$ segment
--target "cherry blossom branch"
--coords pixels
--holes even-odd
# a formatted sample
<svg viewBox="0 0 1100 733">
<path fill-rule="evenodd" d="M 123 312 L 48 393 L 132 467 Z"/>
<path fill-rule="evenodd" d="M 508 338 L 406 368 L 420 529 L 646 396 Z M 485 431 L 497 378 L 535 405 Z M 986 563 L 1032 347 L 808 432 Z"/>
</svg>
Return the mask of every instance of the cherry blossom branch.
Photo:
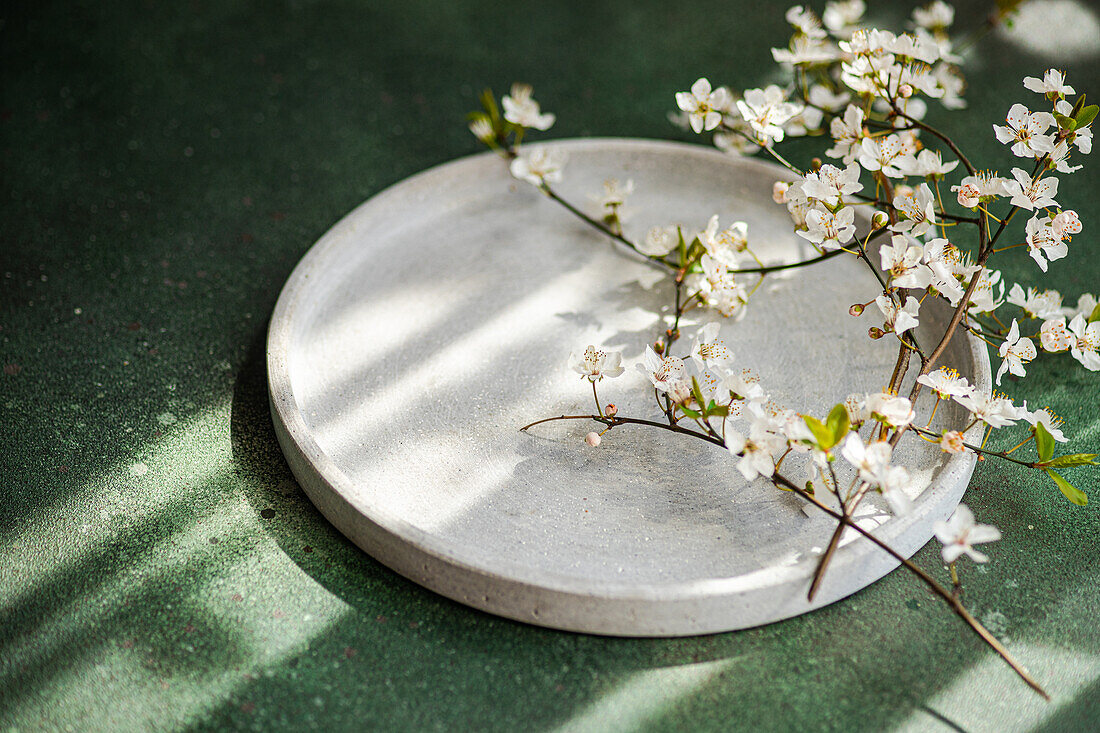
<svg viewBox="0 0 1100 733">
<path fill-rule="evenodd" d="M 684 434 L 692 436 L 721 447 L 726 447 L 725 442 L 720 438 L 697 431 L 682 427 L 677 424 L 667 424 L 645 419 L 615 416 L 609 417 L 594 415 L 561 415 L 537 420 L 519 429 L 522 433 L 537 425 L 548 422 L 562 420 L 589 419 L 607 425 L 609 429 L 622 425 L 639 425 L 657 428 L 680 434 Z"/>
<path fill-rule="evenodd" d="M 1009 461 L 1025 467 L 1034 469 L 1038 468 L 1042 468 L 1040 462 L 1031 462 L 1018 459 L 1013 457 L 1006 452 L 993 451 L 964 442 L 961 444 L 966 448 L 976 453 L 995 457 Z M 910 429 L 925 436 L 934 437 L 940 437 L 938 433 L 915 425 L 910 425 Z"/>
<path fill-rule="evenodd" d="M 650 262 L 659 264 L 670 270 L 676 270 L 674 266 L 660 258 L 647 255 L 641 252 L 635 244 L 620 233 L 615 231 L 603 223 L 585 213 L 555 192 L 544 180 L 539 187 L 547 196 L 562 206 L 567 210 L 591 226 L 626 246 Z"/>
<path fill-rule="evenodd" d="M 927 585 L 936 595 L 940 596 L 955 613 L 988 645 L 1006 662 L 1021 679 L 1049 702 L 1050 696 L 1044 689 L 1011 655 L 1008 651 L 965 607 L 957 595 L 941 586 L 928 573 L 867 530 L 861 527 L 849 517 L 834 510 L 823 503 L 811 494 L 779 474 L 775 474 L 773 478 L 774 483 L 779 484 L 797 494 L 837 520 L 842 528 L 850 527 L 897 560 Z"/>
<path fill-rule="evenodd" d="M 847 515 L 833 510 L 804 489 L 781 474 L 775 472 L 771 478 L 772 483 L 795 493 L 837 521 L 839 529 L 851 528 L 891 556 L 928 586 L 930 590 L 941 598 L 985 643 L 991 647 L 1022 680 L 1048 701 L 1051 697 L 1044 689 L 1011 655 L 1008 651 L 968 610 L 961 601 L 958 593 L 948 590 L 942 586 L 924 570 L 876 536 L 856 523 Z M 674 425 L 668 425 L 648 420 L 624 417 L 605 417 L 594 415 L 562 415 L 534 421 L 519 430 L 524 431 L 539 424 L 560 420 L 588 419 L 607 425 L 609 429 L 626 424 L 632 424 L 658 428 L 676 433 L 689 435 L 721 447 L 726 447 L 725 441 L 719 437 Z"/>
<path fill-rule="evenodd" d="M 970 175 L 976 175 L 976 170 L 969 160 L 962 152 L 953 140 L 937 129 L 903 112 L 897 105 L 895 101 L 890 100 L 891 107 L 895 114 L 910 122 L 913 126 L 926 131 L 943 141 L 962 163 Z"/>
</svg>

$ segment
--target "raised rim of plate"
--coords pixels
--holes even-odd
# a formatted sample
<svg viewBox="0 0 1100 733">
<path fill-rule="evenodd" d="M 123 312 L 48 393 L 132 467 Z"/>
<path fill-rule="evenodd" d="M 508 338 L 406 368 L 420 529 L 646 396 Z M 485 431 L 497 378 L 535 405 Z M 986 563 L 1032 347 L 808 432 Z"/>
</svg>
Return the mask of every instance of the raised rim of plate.
<svg viewBox="0 0 1100 733">
<path fill-rule="evenodd" d="M 851 542 L 838 549 L 833 561 L 833 576 L 848 570 L 848 582 L 827 583 L 813 603 L 805 602 L 805 592 L 818 561 L 815 555 L 788 565 L 771 567 L 763 578 L 753 573 L 732 577 L 650 584 L 600 582 L 598 592 L 581 578 L 548 572 L 535 584 L 457 560 L 444 541 L 396 516 L 356 501 L 351 478 L 319 447 L 299 409 L 289 367 L 292 327 L 298 303 L 308 295 L 312 273 L 325 269 L 355 221 L 460 170 L 500 161 L 495 153 L 479 153 L 435 166 L 388 187 L 348 213 L 318 240 L 295 267 L 280 294 L 270 321 L 267 343 L 267 367 L 270 407 L 279 442 L 293 473 L 313 503 L 337 529 L 372 556 L 399 573 L 443 595 L 491 613 L 554 628 L 622 636 L 679 636 L 744 628 L 790 617 L 839 600 L 875 581 L 900 564 L 868 542 Z M 917 503 L 912 512 L 885 522 L 872 532 L 907 557 L 931 539 L 930 521 L 948 516 L 960 500 L 976 464 L 976 456 L 968 453 L 952 455 L 925 492 L 930 498 Z M 635 154 L 672 152 L 785 178 L 790 172 L 773 163 L 747 158 L 735 158 L 715 149 L 687 143 L 631 138 L 587 138 L 548 141 L 529 147 L 552 146 L 579 152 L 592 148 Z M 736 600 L 779 587 L 799 586 L 802 605 L 788 598 L 789 611 L 763 621 L 740 623 Z M 991 366 L 985 344 L 966 334 L 977 387 L 989 390 L 992 384 Z M 693 610 L 706 618 L 678 616 Z M 719 613 L 722 603 L 730 604 L 730 614 Z"/>
</svg>

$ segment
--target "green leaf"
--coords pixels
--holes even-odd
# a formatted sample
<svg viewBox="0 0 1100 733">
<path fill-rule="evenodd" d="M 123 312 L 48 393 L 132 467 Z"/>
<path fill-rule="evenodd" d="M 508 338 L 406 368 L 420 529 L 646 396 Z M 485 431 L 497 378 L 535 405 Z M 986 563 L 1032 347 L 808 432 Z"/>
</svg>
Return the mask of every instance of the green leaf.
<svg viewBox="0 0 1100 733">
<path fill-rule="evenodd" d="M 493 93 L 491 89 L 487 88 L 482 91 L 480 96 L 480 100 L 483 106 L 488 113 L 495 129 L 500 129 L 500 113 Z"/>
<path fill-rule="evenodd" d="M 725 405 L 715 405 L 712 401 L 712 406 L 707 408 L 707 414 L 713 416 L 724 417 L 728 417 L 729 413 L 729 407 Z"/>
<path fill-rule="evenodd" d="M 832 432 L 818 419 L 808 415 L 802 415 L 803 419 L 813 435 L 816 441 L 818 446 L 824 450 L 830 449 L 835 443 Z"/>
<path fill-rule="evenodd" d="M 1090 105 L 1090 106 L 1083 108 L 1079 114 L 1077 114 L 1075 120 L 1076 124 L 1076 128 L 1081 128 L 1087 126 L 1096 118 L 1098 111 L 1100 111 L 1100 106 L 1096 105 Z"/>
<path fill-rule="evenodd" d="M 702 414 L 685 406 L 681 405 L 680 404 L 679 408 L 685 415 L 691 418 L 696 419 L 702 417 Z"/>
<path fill-rule="evenodd" d="M 847 409 L 843 403 L 838 403 L 830 412 L 827 418 L 826 425 L 832 434 L 834 444 L 840 441 L 841 438 L 847 434 L 850 428 L 850 423 Z"/>
<path fill-rule="evenodd" d="M 692 376 L 692 394 L 697 404 L 703 408 L 703 414 L 705 414 L 705 410 L 706 402 L 702 394 L 700 386 L 695 376 Z"/>
<path fill-rule="evenodd" d="M 1071 131 L 1075 130 L 1078 124 L 1075 119 L 1059 113 L 1054 113 L 1054 116 L 1057 121 L 1059 128 L 1064 130 Z"/>
<path fill-rule="evenodd" d="M 1051 460 L 1053 456 L 1054 446 L 1054 439 L 1041 423 L 1037 422 L 1033 429 L 1036 439 L 1038 455 L 1041 462 L 1046 462 Z"/>
<path fill-rule="evenodd" d="M 1100 304 L 1099 302 L 1087 319 L 1089 323 L 1100 321 Z"/>
<path fill-rule="evenodd" d="M 1044 462 L 1043 466 L 1051 468 L 1060 468 L 1089 465 L 1100 465 L 1096 462 L 1097 454 L 1090 454 L 1080 453 L 1078 454 L 1069 454 Z"/>
<path fill-rule="evenodd" d="M 1073 486 L 1060 475 L 1056 472 L 1048 469 L 1047 473 L 1070 502 L 1080 506 L 1084 506 L 1088 504 L 1087 496 L 1082 492 Z"/>
</svg>

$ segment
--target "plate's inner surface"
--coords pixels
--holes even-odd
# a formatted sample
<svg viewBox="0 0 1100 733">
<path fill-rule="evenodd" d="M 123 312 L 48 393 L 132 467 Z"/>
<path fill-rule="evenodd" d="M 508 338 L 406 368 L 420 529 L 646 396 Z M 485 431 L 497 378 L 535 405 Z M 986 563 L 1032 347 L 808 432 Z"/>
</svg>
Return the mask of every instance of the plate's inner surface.
<svg viewBox="0 0 1100 733">
<path fill-rule="evenodd" d="M 666 276 L 626 252 L 524 183 L 511 179 L 503 161 L 480 157 L 429 173 L 352 213 L 310 256 L 292 313 L 288 357 L 290 387 L 313 439 L 346 480 L 344 497 L 371 520 L 460 563 L 527 583 L 629 589 L 743 575 L 804 560 L 827 542 L 833 520 L 802 511 L 802 501 L 761 481 L 746 483 L 735 469 L 733 456 L 713 446 L 658 430 L 625 426 L 608 433 L 597 450 L 582 442 L 593 422 L 560 420 L 521 434 L 517 428 L 540 417 L 592 411 L 589 385 L 565 366 L 568 353 L 591 343 L 623 351 L 626 374 L 600 384 L 602 401 L 616 403 L 622 416 L 656 416 L 652 391 L 633 364 L 662 328 L 656 312 L 668 310 L 674 292 Z M 850 304 L 872 300 L 879 288 L 865 265 L 847 256 L 769 279 L 752 298 L 745 320 L 723 322 L 722 334 L 740 366 L 754 370 L 777 403 L 819 416 L 849 393 L 885 387 L 897 354 L 895 338 L 869 341 L 866 329 L 883 322 L 873 304 L 860 319 L 847 315 Z M 639 238 L 653 225 L 677 224 L 700 230 L 711 214 L 747 222 L 751 246 L 765 261 L 814 255 L 792 231 L 787 211 L 769 198 L 776 171 L 758 164 L 734 165 L 716 155 L 686 155 L 683 148 L 570 142 L 562 194 L 593 214 L 597 210 L 589 198 L 606 178 L 633 179 L 636 188 L 627 205 L 626 233 Z M 918 467 L 926 485 L 943 462 L 937 448 L 913 440 L 899 460 Z M 958 341 L 944 360 L 967 374 L 973 367 L 966 343 Z M 677 353 L 687 354 L 697 321 L 688 319 Z M 926 307 L 919 335 L 930 341 L 932 309 Z M 958 423 L 952 405 L 940 405 L 937 419 Z M 805 478 L 797 460 L 788 465 L 795 479 Z"/>
</svg>

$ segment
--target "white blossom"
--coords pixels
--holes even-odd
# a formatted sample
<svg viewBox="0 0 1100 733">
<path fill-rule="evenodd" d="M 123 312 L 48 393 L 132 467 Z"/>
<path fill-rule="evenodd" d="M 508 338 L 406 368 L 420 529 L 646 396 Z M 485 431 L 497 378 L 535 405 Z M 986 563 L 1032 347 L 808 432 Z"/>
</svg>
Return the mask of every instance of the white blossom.
<svg viewBox="0 0 1100 733">
<path fill-rule="evenodd" d="M 857 429 L 870 417 L 865 408 L 865 396 L 858 394 L 850 394 L 843 403 L 850 423 L 853 428 Z"/>
<path fill-rule="evenodd" d="M 883 244 L 879 250 L 881 267 L 888 275 L 892 284 L 898 287 L 924 289 L 931 283 L 931 270 L 921 262 L 924 251 L 919 244 L 902 234 L 893 235 L 889 244 Z"/>
<path fill-rule="evenodd" d="M 1025 224 L 1025 239 L 1028 249 L 1028 253 L 1045 273 L 1048 268 L 1048 262 L 1052 262 L 1065 257 L 1068 253 L 1068 246 L 1065 242 L 1066 236 L 1064 227 L 1054 227 L 1054 219 L 1048 216 L 1041 216 L 1035 215 Z"/>
<path fill-rule="evenodd" d="M 879 490 L 895 515 L 905 515 L 912 509 L 912 502 L 907 494 L 914 481 L 907 470 L 902 466 L 888 466 L 877 476 Z"/>
<path fill-rule="evenodd" d="M 802 104 L 787 102 L 783 90 L 774 84 L 762 89 L 751 89 L 746 91 L 743 99 L 737 101 L 737 108 L 744 119 L 756 134 L 758 142 L 766 145 L 771 141 L 780 142 L 785 136 L 781 125 L 802 110 Z"/>
<path fill-rule="evenodd" d="M 1018 157 L 1038 158 L 1052 151 L 1054 146 L 1054 136 L 1045 134 L 1047 129 L 1055 124 L 1055 119 L 1050 112 L 1031 112 L 1022 104 L 1017 103 L 1012 106 L 1006 117 L 1006 126 L 993 125 L 998 142 L 1012 145 L 1012 153 Z"/>
<path fill-rule="evenodd" d="M 795 65 L 816 65 L 827 64 L 839 59 L 841 55 L 839 50 L 834 44 L 822 39 L 811 38 L 803 35 L 796 35 L 792 39 L 788 48 L 771 48 L 772 57 L 777 63 Z"/>
<path fill-rule="evenodd" d="M 562 169 L 567 160 L 567 154 L 562 150 L 555 148 L 541 147 L 529 152 L 522 153 L 512 161 L 510 168 L 511 174 L 516 178 L 530 182 L 538 187 L 544 183 L 559 182 L 562 178 Z"/>
<path fill-rule="evenodd" d="M 667 389 L 663 390 L 667 395 L 673 404 L 684 406 L 690 404 L 694 399 L 691 381 L 683 378 L 670 380 L 667 384 Z"/>
<path fill-rule="evenodd" d="M 678 107 L 689 115 L 689 122 L 693 130 L 697 133 L 715 128 L 721 123 L 722 117 L 721 110 L 729 106 L 730 98 L 729 91 L 724 86 L 712 91 L 710 81 L 705 78 L 700 78 L 692 86 L 690 92 L 679 92 L 675 95 Z"/>
<path fill-rule="evenodd" d="M 613 378 L 622 374 L 624 369 L 621 363 L 621 352 L 615 351 L 604 351 L 590 344 L 579 356 L 574 352 L 569 355 L 569 365 L 572 369 L 593 382 L 598 381 L 605 377 Z"/>
<path fill-rule="evenodd" d="M 954 396 L 954 400 L 968 410 L 973 417 L 994 428 L 999 428 L 1010 425 L 1023 418 L 1027 411 L 1023 408 L 1015 406 L 1011 399 L 998 394 L 986 394 L 975 389 L 970 394 Z"/>
<path fill-rule="evenodd" d="M 1054 149 L 1049 155 L 1048 165 L 1052 165 L 1055 170 L 1064 174 L 1071 174 L 1081 169 L 1082 165 L 1071 166 L 1068 161 L 1072 149 L 1068 140 L 1062 140 L 1055 145 Z"/>
<path fill-rule="evenodd" d="M 1042 291 L 1030 286 L 1025 293 L 1021 285 L 1017 283 L 1012 286 L 1006 301 L 1023 309 L 1030 318 L 1046 319 L 1058 316 L 1062 313 L 1062 297 L 1057 290 L 1048 290 Z"/>
<path fill-rule="evenodd" d="M 554 114 L 548 113 L 541 113 L 540 106 L 531 96 L 532 89 L 529 85 L 516 83 L 512 86 L 510 95 L 505 95 L 502 99 L 504 110 L 504 117 L 507 121 L 520 126 L 544 131 L 550 128 L 556 119 Z"/>
<path fill-rule="evenodd" d="M 1040 329 L 1040 342 L 1044 350 L 1055 353 L 1070 349 L 1075 341 L 1075 337 L 1067 328 L 1065 315 L 1046 319 Z"/>
<path fill-rule="evenodd" d="M 999 349 L 999 354 L 1003 360 L 996 376 L 996 384 L 1000 386 L 1002 377 L 1006 371 L 1020 377 L 1027 376 L 1023 365 L 1033 360 L 1038 353 L 1031 338 L 1021 338 L 1017 321 L 1013 319 L 1009 332 Z"/>
<path fill-rule="evenodd" d="M 883 138 L 863 138 L 860 144 L 859 163 L 866 169 L 873 172 L 881 170 L 883 174 L 889 177 L 898 178 L 904 177 L 903 170 L 911 169 L 915 163 L 910 144 L 899 135 L 893 134 Z"/>
<path fill-rule="evenodd" d="M 867 412 L 874 418 L 894 428 L 909 424 L 916 417 L 911 402 L 907 398 L 898 396 L 891 393 L 883 392 L 868 395 L 865 403 Z"/>
<path fill-rule="evenodd" d="M 708 306 L 713 307 L 723 316 L 740 318 L 744 316 L 744 306 L 748 298 L 746 291 L 735 279 L 733 274 L 728 272 L 728 268 L 724 263 L 708 254 L 704 254 L 700 259 L 700 263 L 703 269 L 704 279 L 703 295 Z"/>
<path fill-rule="evenodd" d="M 850 36 L 862 19 L 866 7 L 863 0 L 831 0 L 826 3 L 822 18 L 824 25 L 829 31 L 838 36 Z"/>
<path fill-rule="evenodd" d="M 742 221 L 735 222 L 719 232 L 719 220 L 717 215 L 712 215 L 705 229 L 699 236 L 700 242 L 709 255 L 728 267 L 735 268 L 738 264 L 738 253 L 744 251 L 748 247 L 747 230 L 747 224 Z"/>
<path fill-rule="evenodd" d="M 736 399 L 759 405 L 764 404 L 769 398 L 760 384 L 758 378 L 749 370 L 743 370 L 739 372 L 729 372 L 724 379 L 724 387 L 734 395 Z"/>
<path fill-rule="evenodd" d="M 955 169 L 960 164 L 957 160 L 944 164 L 940 152 L 924 149 L 918 153 L 912 166 L 903 171 L 907 175 L 941 178 Z"/>
<path fill-rule="evenodd" d="M 826 155 L 835 158 L 840 158 L 847 165 L 855 161 L 860 155 L 862 151 L 861 142 L 863 138 L 863 112 L 861 108 L 855 105 L 848 105 L 843 115 L 834 117 L 830 124 L 830 133 L 835 142 L 834 146 L 826 151 Z"/>
<path fill-rule="evenodd" d="M 644 238 L 635 245 L 642 254 L 652 257 L 661 257 L 672 251 L 679 244 L 679 232 L 676 226 L 655 226 L 648 230 Z"/>
<path fill-rule="evenodd" d="M 857 164 L 853 163 L 842 169 L 828 164 L 822 165 L 818 171 L 806 174 L 802 187 L 803 193 L 810 198 L 818 200 L 831 207 L 835 207 L 840 201 L 843 195 L 855 193 L 863 190 L 863 186 L 859 181 L 861 170 Z"/>
<path fill-rule="evenodd" d="M 1079 297 L 1075 307 L 1063 307 L 1062 312 L 1066 317 L 1071 319 L 1078 314 L 1082 314 L 1087 319 L 1092 315 L 1097 306 L 1098 302 L 1096 295 L 1085 293 Z"/>
<path fill-rule="evenodd" d="M 1031 91 L 1045 95 L 1049 98 L 1063 98 L 1070 95 L 1074 95 L 1075 91 L 1072 87 L 1065 84 L 1065 78 L 1063 73 L 1051 67 L 1041 80 L 1035 77 L 1025 77 L 1023 81 L 1024 87 Z"/>
<path fill-rule="evenodd" d="M 948 521 L 938 521 L 933 524 L 933 530 L 938 540 L 943 543 L 942 556 L 945 563 L 954 563 L 964 553 L 976 562 L 983 563 L 989 560 L 986 555 L 974 549 L 972 545 L 999 540 L 1002 534 L 995 526 L 975 523 L 974 515 L 965 504 L 960 503 Z"/>
<path fill-rule="evenodd" d="M 816 244 L 823 250 L 836 249 L 851 241 L 855 232 L 854 220 L 855 210 L 850 207 L 845 207 L 835 213 L 816 205 L 806 215 L 806 230 L 797 230 L 798 235 Z"/>
<path fill-rule="evenodd" d="M 1033 426 L 1041 424 L 1056 442 L 1066 443 L 1068 440 L 1061 429 L 1064 424 L 1063 420 L 1052 412 L 1049 408 L 1041 408 L 1033 412 L 1029 412 L 1024 418 L 1027 422 Z"/>
<path fill-rule="evenodd" d="M 1015 180 L 1005 182 L 1005 192 L 1011 197 L 1010 203 L 1026 210 L 1033 210 L 1037 208 L 1056 207 L 1057 203 L 1054 198 L 1057 193 L 1059 180 L 1053 177 L 1042 178 L 1041 174 L 1034 179 L 1025 171 L 1019 168 L 1013 168 L 1012 173 Z"/>
<path fill-rule="evenodd" d="M 876 441 L 867 446 L 856 432 L 848 433 L 841 445 L 841 454 L 851 465 L 859 470 L 861 480 L 871 483 L 877 483 L 879 474 L 888 466 L 892 451 L 891 445 L 885 441 Z"/>
<path fill-rule="evenodd" d="M 928 5 L 914 9 L 912 15 L 913 21 L 916 26 L 930 30 L 944 30 L 951 26 L 954 20 L 954 8 L 941 0 L 935 0 Z"/>
<path fill-rule="evenodd" d="M 944 238 L 936 238 L 928 241 L 924 248 L 924 261 L 929 270 L 931 287 L 947 299 L 953 308 L 958 305 L 966 292 L 961 280 L 968 280 L 980 267 L 966 264 L 962 255 L 957 248 Z"/>
<path fill-rule="evenodd" d="M 634 190 L 634 183 L 632 179 L 628 179 L 624 184 L 617 179 L 609 179 L 604 181 L 602 186 L 603 190 L 600 194 L 591 197 L 594 202 L 602 208 L 614 208 L 622 206 L 627 198 Z"/>
<path fill-rule="evenodd" d="M 895 232 L 904 232 L 914 237 L 923 236 L 930 228 L 936 224 L 935 207 L 935 198 L 927 183 L 922 183 L 916 193 L 900 192 L 894 197 L 893 205 L 903 219 L 889 228 Z"/>
<path fill-rule="evenodd" d="M 962 109 L 968 105 L 962 95 L 966 88 L 966 82 L 955 66 L 950 65 L 958 62 L 962 59 L 950 53 L 950 42 L 938 41 L 940 45 L 941 54 L 950 64 L 938 64 L 933 67 L 932 72 L 943 94 L 940 98 L 940 103 L 947 109 Z"/>
<path fill-rule="evenodd" d="M 959 374 L 956 370 L 946 367 L 942 367 L 927 374 L 919 376 L 916 381 L 921 384 L 927 386 L 941 399 L 949 399 L 953 397 L 967 396 L 973 393 L 974 387 L 970 385 L 967 379 Z"/>
<path fill-rule="evenodd" d="M 489 119 L 482 117 L 476 117 L 469 122 L 468 127 L 471 133 L 479 140 L 487 143 L 495 138 L 495 132 Z"/>
<path fill-rule="evenodd" d="M 900 337 L 905 331 L 915 328 L 919 325 L 919 301 L 912 296 L 908 296 L 904 306 L 899 308 L 893 300 L 885 295 L 878 295 L 875 300 L 885 318 L 885 325 Z"/>
<path fill-rule="evenodd" d="M 974 208 L 980 204 L 990 201 L 999 196 L 1008 196 L 1006 189 L 1007 179 L 995 175 L 987 171 L 973 176 L 964 177 L 958 186 L 951 186 L 951 192 L 958 192 L 958 203 L 965 208 Z"/>
<path fill-rule="evenodd" d="M 1100 321 L 1089 323 L 1084 315 L 1079 314 L 1072 319 L 1069 324 L 1069 331 L 1073 338 L 1070 348 L 1071 355 L 1087 369 L 1091 371 L 1100 371 Z"/>
<path fill-rule="evenodd" d="M 942 451 L 949 454 L 956 454 L 963 453 L 966 448 L 963 434 L 957 430 L 949 430 L 943 432 L 940 441 Z"/>
<path fill-rule="evenodd" d="M 969 310 L 973 313 L 987 313 L 996 310 L 1004 301 L 1004 284 L 1001 280 L 1001 272 L 982 267 L 976 286 L 971 296 Z"/>
<path fill-rule="evenodd" d="M 791 7 L 786 11 L 785 18 L 796 30 L 799 33 L 811 38 L 825 38 L 827 34 L 823 28 L 821 22 L 811 10 L 800 5 Z"/>
<path fill-rule="evenodd" d="M 785 439 L 769 430 L 765 421 L 758 419 L 751 423 L 748 438 L 735 430 L 726 433 L 726 446 L 731 453 L 742 455 L 737 467 L 746 480 L 750 481 L 758 476 L 771 477 L 774 472 L 774 462 L 772 454 L 785 446 Z"/>
<path fill-rule="evenodd" d="M 729 364 L 733 359 L 733 354 L 723 341 L 718 338 L 720 324 L 713 321 L 704 325 L 697 334 L 690 356 L 700 369 L 711 367 L 722 367 Z"/>
<path fill-rule="evenodd" d="M 674 382 L 682 378 L 685 368 L 684 362 L 677 357 L 671 356 L 662 357 L 658 356 L 651 346 L 647 345 L 642 364 L 638 364 L 638 368 L 648 377 L 658 391 L 666 393 Z"/>
</svg>

